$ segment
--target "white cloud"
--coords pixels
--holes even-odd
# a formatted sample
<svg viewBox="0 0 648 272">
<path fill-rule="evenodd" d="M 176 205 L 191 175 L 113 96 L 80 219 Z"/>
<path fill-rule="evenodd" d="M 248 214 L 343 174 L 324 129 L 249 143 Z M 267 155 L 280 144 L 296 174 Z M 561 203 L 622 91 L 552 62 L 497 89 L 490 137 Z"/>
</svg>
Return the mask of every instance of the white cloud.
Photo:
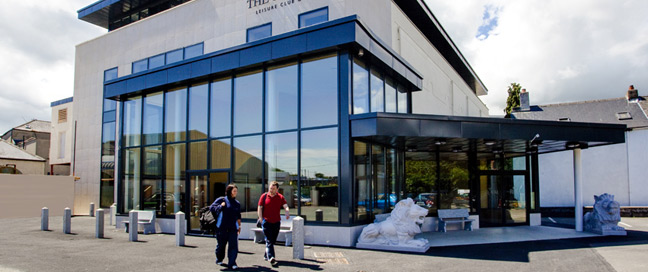
<svg viewBox="0 0 648 272">
<path fill-rule="evenodd" d="M 51 120 L 50 102 L 72 96 L 74 80 L 74 55 L 75 45 L 107 31 L 78 19 L 76 11 L 94 2 L 93 0 L 61 0 L 47 1 L 24 0 L 11 2 L 11 8 L 0 9 L 0 58 L 3 64 L 0 69 L 0 134 L 31 119 Z"/>
<path fill-rule="evenodd" d="M 568 1 L 554 0 L 532 0 L 526 1 L 504 0 L 470 0 L 458 1 L 426 0 L 429 6 L 489 90 L 489 95 L 480 98 L 490 107 L 490 114 L 501 115 L 505 104 L 507 86 L 513 82 L 519 83 L 530 92 L 532 104 L 539 104 L 607 98 L 624 96 L 628 85 L 633 84 L 640 90 L 640 94 L 648 95 L 648 21 L 645 16 L 648 12 L 648 1 L 640 0 L 572 0 Z M 483 24 L 483 13 L 497 7 L 497 25 L 486 39 L 479 39 L 478 30 Z"/>
</svg>

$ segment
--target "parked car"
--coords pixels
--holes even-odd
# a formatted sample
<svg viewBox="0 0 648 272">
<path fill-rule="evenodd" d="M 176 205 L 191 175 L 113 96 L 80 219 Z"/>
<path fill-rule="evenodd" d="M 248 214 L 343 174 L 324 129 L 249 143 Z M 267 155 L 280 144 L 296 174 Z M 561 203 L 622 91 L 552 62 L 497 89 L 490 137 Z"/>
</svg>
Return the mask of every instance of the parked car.
<svg viewBox="0 0 648 272">
<path fill-rule="evenodd" d="M 429 208 L 434 206 L 436 202 L 436 193 L 420 193 L 414 200 L 417 205 Z"/>
</svg>

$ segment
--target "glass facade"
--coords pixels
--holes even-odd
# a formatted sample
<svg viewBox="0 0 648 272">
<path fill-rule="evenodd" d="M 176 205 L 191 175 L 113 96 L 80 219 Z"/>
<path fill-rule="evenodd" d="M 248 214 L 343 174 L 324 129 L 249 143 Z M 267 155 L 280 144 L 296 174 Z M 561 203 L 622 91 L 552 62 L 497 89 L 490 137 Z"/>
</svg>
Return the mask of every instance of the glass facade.
<svg viewBox="0 0 648 272">
<path fill-rule="evenodd" d="M 238 200 L 242 203 L 243 218 L 255 219 L 258 200 L 270 181 L 280 181 L 280 189 L 293 209 L 292 214 L 301 214 L 309 221 L 338 222 L 338 156 L 338 54 L 326 54 L 219 77 L 129 98 L 123 101 L 121 158 L 123 162 L 122 181 L 120 191 L 120 212 L 125 213 L 132 209 L 156 210 L 159 217 L 170 217 L 178 211 L 190 212 L 193 227 L 198 206 L 212 201 L 224 192 L 224 185 L 231 181 L 239 186 Z"/>
<path fill-rule="evenodd" d="M 352 68 L 353 73 L 352 108 L 352 114 L 360 114 L 372 112 L 409 113 L 408 93 L 404 86 L 400 85 L 390 77 L 384 77 L 382 71 L 377 67 L 370 67 L 366 62 L 354 57 Z"/>
</svg>

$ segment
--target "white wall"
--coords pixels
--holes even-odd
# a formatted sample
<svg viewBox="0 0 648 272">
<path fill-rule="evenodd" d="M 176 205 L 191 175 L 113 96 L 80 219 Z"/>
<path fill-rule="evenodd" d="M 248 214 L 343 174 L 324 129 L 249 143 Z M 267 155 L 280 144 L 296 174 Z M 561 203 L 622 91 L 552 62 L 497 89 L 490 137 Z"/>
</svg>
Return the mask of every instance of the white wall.
<svg viewBox="0 0 648 272">
<path fill-rule="evenodd" d="M 50 153 L 49 151 L 50 164 L 62 164 L 71 163 L 72 158 L 74 126 L 73 113 L 73 102 L 63 104 L 52 107 L 50 142 Z M 59 110 L 63 109 L 67 109 L 67 121 L 62 123 L 58 123 L 58 118 Z M 65 149 L 63 158 L 59 158 L 59 153 L 61 148 L 60 144 L 61 142 L 60 137 L 62 132 L 65 132 L 65 144 L 63 148 Z"/>
<path fill-rule="evenodd" d="M 627 134 L 628 163 L 630 196 L 630 206 L 648 206 L 648 178 L 646 174 L 646 168 L 648 161 L 648 130 L 634 130 L 628 133 Z"/>
<path fill-rule="evenodd" d="M 608 146 L 594 147 L 582 150 L 583 182 L 583 205 L 590 206 L 594 204 L 594 195 L 600 195 L 604 193 L 614 194 L 615 198 L 622 206 L 635 205 L 648 205 L 648 198 L 631 198 L 630 192 L 638 191 L 640 195 L 645 195 L 645 189 L 648 184 L 646 181 L 639 181 L 631 187 L 628 181 L 628 157 L 626 153 L 626 144 L 617 144 Z M 569 207 L 574 205 L 574 192 L 573 151 L 564 151 L 539 156 L 540 207 Z"/>
</svg>

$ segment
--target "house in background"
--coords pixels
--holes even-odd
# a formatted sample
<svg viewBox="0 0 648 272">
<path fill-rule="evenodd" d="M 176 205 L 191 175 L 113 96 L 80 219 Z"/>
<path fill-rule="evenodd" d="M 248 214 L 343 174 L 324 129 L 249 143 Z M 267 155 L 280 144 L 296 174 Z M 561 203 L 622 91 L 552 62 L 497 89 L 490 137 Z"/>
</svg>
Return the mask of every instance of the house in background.
<svg viewBox="0 0 648 272">
<path fill-rule="evenodd" d="M 43 175 L 46 168 L 46 159 L 43 158 L 36 155 L 31 154 L 10 142 L 6 140 L 0 139 L 0 174 L 16 174 L 39 175 Z"/>
<path fill-rule="evenodd" d="M 646 163 L 648 159 L 648 102 L 646 98 L 638 95 L 638 91 L 631 86 L 625 97 L 607 99 L 533 106 L 523 105 L 511 114 L 513 119 L 546 120 L 568 122 L 581 122 L 623 124 L 627 126 L 625 134 L 627 142 L 610 145 L 583 149 L 583 172 L 584 188 L 583 197 L 584 205 L 592 206 L 594 202 L 593 196 L 607 193 L 615 195 L 615 199 L 623 206 L 648 206 L 648 181 L 645 174 Z M 539 156 L 539 162 L 542 167 L 539 172 L 540 176 L 540 195 L 543 211 L 563 207 L 573 207 L 574 200 L 573 173 L 571 166 L 573 157 L 569 151 L 543 154 Z"/>
<path fill-rule="evenodd" d="M 51 124 L 49 121 L 37 120 L 33 120 L 13 128 L 3 134 L 1 138 L 9 143 L 13 144 L 21 148 L 30 154 L 35 155 L 45 160 L 45 164 L 43 168 L 42 174 L 49 174 L 49 168 L 50 138 Z"/>
<path fill-rule="evenodd" d="M 71 175 L 71 168 L 73 145 L 74 127 L 74 123 L 71 118 L 73 113 L 73 97 L 51 102 L 52 116 L 49 156 L 50 160 L 50 167 L 49 172 L 53 175 Z"/>
</svg>

